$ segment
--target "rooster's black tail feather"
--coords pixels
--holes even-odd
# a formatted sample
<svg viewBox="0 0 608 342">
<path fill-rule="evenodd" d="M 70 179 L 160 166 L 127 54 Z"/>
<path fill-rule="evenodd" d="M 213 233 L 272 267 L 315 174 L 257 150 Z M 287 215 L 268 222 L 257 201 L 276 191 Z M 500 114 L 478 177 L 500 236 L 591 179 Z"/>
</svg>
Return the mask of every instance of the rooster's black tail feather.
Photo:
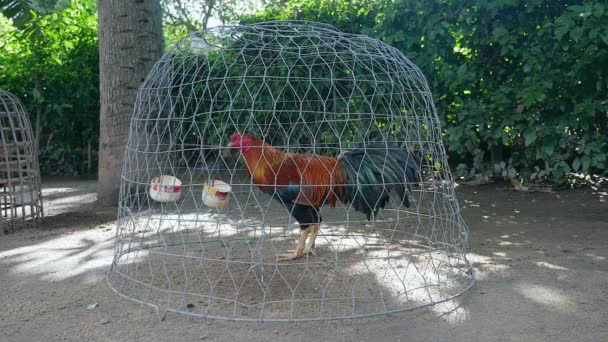
<svg viewBox="0 0 608 342">
<path fill-rule="evenodd" d="M 406 150 L 402 148 L 390 147 L 383 145 L 368 145 L 365 149 L 353 150 L 342 155 L 341 161 L 347 177 L 347 189 L 348 199 L 356 210 L 367 215 L 368 220 L 380 210 L 385 207 L 390 198 L 390 192 L 394 190 L 399 196 L 406 207 L 410 205 L 407 192 L 411 191 L 411 184 L 417 181 L 419 177 L 421 164 L 419 160 Z"/>
</svg>

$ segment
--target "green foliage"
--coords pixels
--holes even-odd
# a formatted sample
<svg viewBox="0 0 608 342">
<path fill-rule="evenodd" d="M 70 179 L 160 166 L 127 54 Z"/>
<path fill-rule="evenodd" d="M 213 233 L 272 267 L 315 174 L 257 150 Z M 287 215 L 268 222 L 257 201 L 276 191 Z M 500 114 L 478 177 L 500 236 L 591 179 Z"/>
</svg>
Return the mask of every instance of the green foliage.
<svg viewBox="0 0 608 342">
<path fill-rule="evenodd" d="M 163 9 L 163 25 L 165 40 L 167 47 L 171 46 L 185 35 L 194 32 L 221 24 L 232 23 L 240 14 L 247 13 L 254 13 L 257 9 L 261 9 L 267 1 L 249 0 L 160 0 L 160 3 Z"/>
<path fill-rule="evenodd" d="M 448 0 L 427 1 L 407 0 L 375 1 L 293 0 L 244 18 L 243 23 L 279 19 L 294 19 L 320 21 L 333 24 L 346 32 L 361 33 L 377 38 L 399 49 L 423 70 L 429 81 L 444 130 L 444 141 L 458 176 L 467 178 L 483 176 L 520 177 L 527 180 L 548 179 L 562 183 L 570 172 L 606 174 L 608 170 L 606 162 L 608 151 L 608 30 L 608 5 L 603 1 L 530 0 L 472 1 Z"/>
<path fill-rule="evenodd" d="M 77 174 L 86 172 L 89 167 L 96 169 L 95 165 L 87 165 L 89 143 L 95 150 L 98 143 L 99 115 L 97 24 L 95 4 L 93 0 L 54 1 L 52 8 L 44 9 L 33 6 L 29 8 L 30 18 L 17 27 L 8 19 L 0 14 L 0 89 L 11 91 L 23 101 L 31 117 L 32 123 L 35 127 L 37 112 L 41 114 L 39 157 L 43 174 Z M 37 80 L 42 87 L 36 88 Z M 41 2 L 49 6 L 50 2 Z M 91 159 L 96 160 L 94 154 Z"/>
<path fill-rule="evenodd" d="M 42 15 L 61 10 L 69 6 L 70 0 L 0 0 L 0 13 L 4 14 L 4 16 L 11 19 L 15 27 L 20 28 L 29 22 L 34 15 Z"/>
</svg>

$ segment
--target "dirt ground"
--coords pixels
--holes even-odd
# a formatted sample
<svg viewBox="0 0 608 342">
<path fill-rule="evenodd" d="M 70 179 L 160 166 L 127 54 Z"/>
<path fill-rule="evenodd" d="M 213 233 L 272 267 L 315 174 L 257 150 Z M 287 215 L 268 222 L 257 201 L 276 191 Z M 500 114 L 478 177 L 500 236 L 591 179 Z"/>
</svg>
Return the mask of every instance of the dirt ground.
<svg viewBox="0 0 608 342">
<path fill-rule="evenodd" d="M 457 190 L 464 217 L 470 228 L 470 252 L 467 256 L 475 268 L 477 282 L 470 291 L 452 301 L 435 307 L 370 319 L 300 323 L 253 323 L 212 321 L 173 315 L 161 322 L 152 309 L 118 298 L 106 284 L 105 273 L 112 260 L 115 210 L 95 206 L 96 181 L 55 179 L 44 182 L 44 192 L 46 218 L 36 226 L 0 236 L 0 341 L 351 341 L 607 341 L 608 331 L 608 194 L 600 191 L 584 190 L 526 193 L 513 191 L 500 185 L 474 187 L 460 186 Z"/>
</svg>

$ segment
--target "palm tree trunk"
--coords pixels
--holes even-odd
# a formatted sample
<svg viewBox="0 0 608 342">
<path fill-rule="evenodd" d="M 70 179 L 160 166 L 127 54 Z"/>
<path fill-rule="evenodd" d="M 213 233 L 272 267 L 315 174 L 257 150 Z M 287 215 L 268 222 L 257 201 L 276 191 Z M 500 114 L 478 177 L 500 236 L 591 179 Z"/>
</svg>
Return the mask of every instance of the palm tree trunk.
<svg viewBox="0 0 608 342">
<path fill-rule="evenodd" d="M 128 137 L 130 120 L 138 88 L 155 62 L 159 59 L 163 52 L 164 46 L 162 27 L 162 13 L 159 0 L 98 0 L 100 71 L 100 134 L 98 200 L 101 205 L 117 205 L 124 153 Z"/>
</svg>

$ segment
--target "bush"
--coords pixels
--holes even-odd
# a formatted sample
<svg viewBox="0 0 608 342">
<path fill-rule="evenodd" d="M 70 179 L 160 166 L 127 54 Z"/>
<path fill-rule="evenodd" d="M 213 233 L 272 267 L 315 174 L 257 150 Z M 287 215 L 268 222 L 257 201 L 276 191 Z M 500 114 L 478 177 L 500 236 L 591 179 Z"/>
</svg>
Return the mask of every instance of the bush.
<svg viewBox="0 0 608 342">
<path fill-rule="evenodd" d="M 17 28 L 7 19 L 0 14 L 0 88 L 12 92 L 21 99 L 29 113 L 32 124 L 36 130 L 36 117 L 40 114 L 38 130 L 39 140 L 39 157 L 42 173 L 46 175 L 67 174 L 78 174 L 96 171 L 96 151 L 98 144 L 99 120 L 99 97 L 97 27 L 94 1 L 90 0 L 70 1 L 66 7 L 58 7 L 54 12 L 42 13 L 32 12 L 32 17 Z"/>
<path fill-rule="evenodd" d="M 582 174 L 607 174 L 606 157 L 608 153 L 608 40 L 608 6 L 602 1 L 518 0 L 430 1 L 401 0 L 369 2 L 365 1 L 295 0 L 280 6 L 267 9 L 254 16 L 243 18 L 243 23 L 278 19 L 295 19 L 328 22 L 347 32 L 368 34 L 398 48 L 420 67 L 429 80 L 444 130 L 444 141 L 456 174 L 466 178 L 485 176 L 502 177 L 519 177 L 525 180 L 549 179 L 564 184 L 570 171 Z"/>
</svg>

